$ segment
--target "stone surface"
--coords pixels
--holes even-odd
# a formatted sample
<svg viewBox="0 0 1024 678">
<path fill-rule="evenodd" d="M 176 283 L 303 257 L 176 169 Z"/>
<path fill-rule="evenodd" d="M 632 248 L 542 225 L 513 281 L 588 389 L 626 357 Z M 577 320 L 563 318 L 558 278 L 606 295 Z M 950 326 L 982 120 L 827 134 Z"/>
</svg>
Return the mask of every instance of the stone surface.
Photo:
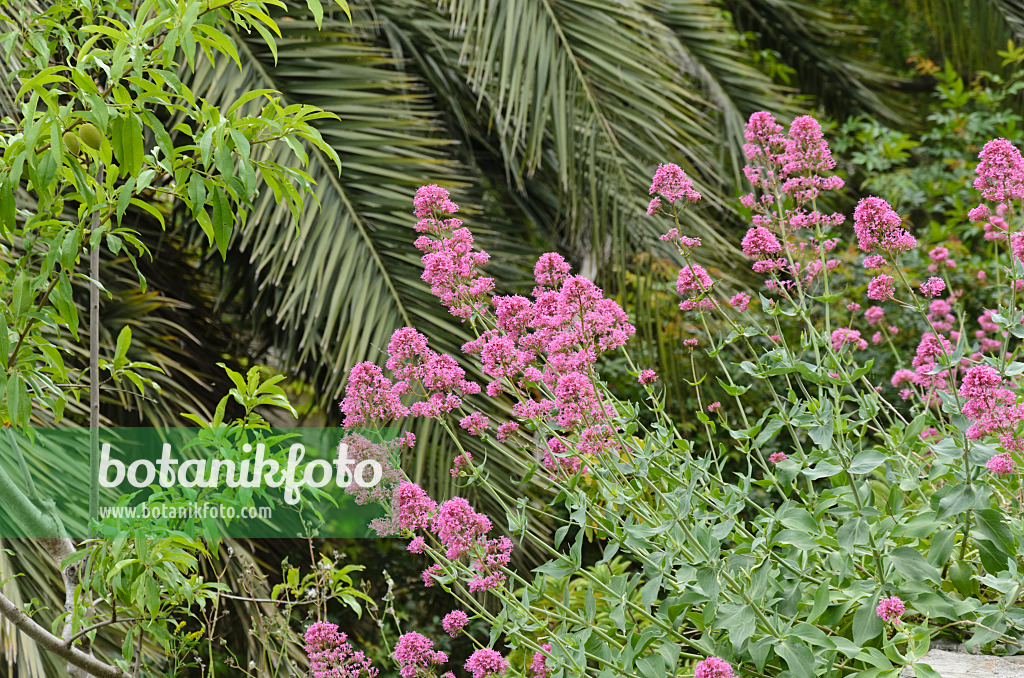
<svg viewBox="0 0 1024 678">
<path fill-rule="evenodd" d="M 1024 655 L 1005 657 L 989 655 L 978 655 L 935 649 L 931 649 L 920 661 L 930 666 L 944 678 L 1024 678 Z M 907 667 L 902 674 L 902 678 L 914 678 L 913 667 Z"/>
</svg>

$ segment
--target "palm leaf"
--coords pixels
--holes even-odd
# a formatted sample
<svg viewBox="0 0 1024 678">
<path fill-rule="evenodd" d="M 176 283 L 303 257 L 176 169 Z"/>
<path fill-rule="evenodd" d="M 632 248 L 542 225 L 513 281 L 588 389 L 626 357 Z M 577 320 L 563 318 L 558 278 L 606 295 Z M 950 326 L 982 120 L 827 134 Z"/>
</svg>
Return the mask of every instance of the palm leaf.
<svg viewBox="0 0 1024 678">
<path fill-rule="evenodd" d="M 731 13 L 738 29 L 754 33 L 760 46 L 777 51 L 783 62 L 796 70 L 798 87 L 802 92 L 814 95 L 832 116 L 842 118 L 856 112 L 865 112 L 892 121 L 901 120 L 900 114 L 880 95 L 892 78 L 889 74 L 875 66 L 858 59 L 850 48 L 866 39 L 864 27 L 851 22 L 838 11 L 800 0 L 723 0 L 723 5 Z"/>
</svg>

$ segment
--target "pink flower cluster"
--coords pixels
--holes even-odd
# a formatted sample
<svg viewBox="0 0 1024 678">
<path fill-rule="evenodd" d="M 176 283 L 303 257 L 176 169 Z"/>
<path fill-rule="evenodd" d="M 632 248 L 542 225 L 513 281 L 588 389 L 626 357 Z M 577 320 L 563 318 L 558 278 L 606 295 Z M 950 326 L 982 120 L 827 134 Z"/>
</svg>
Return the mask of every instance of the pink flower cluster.
<svg viewBox="0 0 1024 678">
<path fill-rule="evenodd" d="M 701 197 L 700 193 L 694 190 L 692 181 L 677 164 L 660 164 L 653 178 L 649 194 L 655 196 L 649 205 L 647 212 L 649 216 L 658 212 L 662 208 L 661 197 L 673 204 L 677 201 L 684 201 L 684 206 L 698 201 Z"/>
<path fill-rule="evenodd" d="M 679 303 L 680 309 L 686 311 L 695 309 L 705 311 L 714 307 L 714 300 L 706 296 L 711 290 L 713 283 L 711 277 L 701 265 L 695 263 L 684 266 L 678 273 L 676 287 L 678 293 L 685 298 Z"/>
<path fill-rule="evenodd" d="M 734 678 L 734 674 L 731 665 L 723 659 L 716 657 L 709 657 L 697 663 L 695 669 L 694 678 Z"/>
<path fill-rule="evenodd" d="M 1015 463 L 1011 456 L 1008 452 L 1003 452 L 995 455 L 986 462 L 986 468 L 993 473 L 1000 475 L 1009 475 L 1013 473 L 1015 469 Z"/>
<path fill-rule="evenodd" d="M 442 621 L 442 629 L 452 637 L 456 637 L 465 627 L 469 622 L 468 616 L 464 611 L 456 610 L 447 614 Z"/>
<path fill-rule="evenodd" d="M 395 380 L 386 377 L 380 368 L 368 362 L 358 364 L 350 371 L 341 408 L 345 415 L 344 426 L 349 427 L 392 420 L 410 416 L 439 417 L 461 407 L 464 396 L 480 393 L 480 385 L 466 379 L 465 372 L 453 357 L 433 351 L 427 347 L 427 338 L 413 328 L 405 327 L 394 332 L 389 343 L 387 365 Z M 471 430 L 479 432 L 487 425 L 477 417 L 470 420 Z M 408 394 L 419 398 L 409 406 L 405 406 L 400 399 Z"/>
<path fill-rule="evenodd" d="M 1024 160 L 1019 150 L 1009 141 L 1003 138 L 997 138 L 986 143 L 979 155 L 979 163 L 976 168 L 975 188 L 981 192 L 983 199 L 996 203 L 994 211 L 986 204 L 982 204 L 970 211 L 968 215 L 971 221 L 984 223 L 985 238 L 989 240 L 1006 240 L 1009 227 L 1006 220 L 1011 202 L 1024 197 Z"/>
<path fill-rule="evenodd" d="M 425 234 L 416 239 L 414 245 L 424 253 L 421 259 L 424 269 L 421 278 L 431 286 L 431 292 L 447 305 L 451 314 L 465 321 L 487 304 L 489 295 L 494 290 L 494 279 L 481 275 L 479 268 L 489 260 L 489 255 L 485 252 L 475 250 L 473 236 L 459 219 L 442 219 L 442 215 L 455 213 L 459 207 L 450 200 L 448 191 L 435 185 L 419 188 L 414 201 L 414 214 L 421 219 L 416 226 L 417 231 Z"/>
<path fill-rule="evenodd" d="M 831 341 L 834 350 L 838 352 L 848 345 L 858 350 L 865 350 L 868 346 L 866 341 L 862 339 L 860 331 L 847 328 L 840 328 L 833 331 L 831 335 Z"/>
<path fill-rule="evenodd" d="M 1017 427 L 1024 419 L 1024 405 L 1017 405 L 1015 394 L 1004 386 L 1002 378 L 994 368 L 988 365 L 974 365 L 964 375 L 959 392 L 964 401 L 962 412 L 972 423 L 964 434 L 969 438 L 976 439 L 991 435 L 999 436 L 1000 443 L 1005 449 L 1019 451 L 1024 450 L 1024 443 L 1016 434 Z"/>
<path fill-rule="evenodd" d="M 356 483 L 354 476 L 344 490 L 347 494 L 352 495 L 357 504 L 378 503 L 385 504 L 393 494 L 395 487 L 399 485 L 404 478 L 402 471 L 395 466 L 393 450 L 402 445 L 409 439 L 405 438 L 385 443 L 374 443 L 362 435 L 353 433 L 345 436 L 339 443 L 339 449 L 343 444 L 346 449 L 347 458 L 352 461 L 353 467 L 364 461 L 371 461 L 380 465 L 382 472 L 381 480 L 372 487 L 366 488 Z"/>
<path fill-rule="evenodd" d="M 550 653 L 552 649 L 551 644 L 543 644 L 541 647 L 543 651 L 534 653 L 530 667 L 532 674 L 532 678 L 549 678 L 551 670 L 547 665 L 546 661 L 547 657 L 545 653 Z"/>
<path fill-rule="evenodd" d="M 868 252 L 878 249 L 894 256 L 918 247 L 916 239 L 902 227 L 902 221 L 899 216 L 885 200 L 875 197 L 869 197 L 861 200 L 856 207 L 854 213 L 854 232 L 858 239 L 858 245 L 861 250 Z"/>
<path fill-rule="evenodd" d="M 510 665 L 509 661 L 495 650 L 488 648 L 482 648 L 475 651 L 465 663 L 466 670 L 471 672 L 472 678 L 490 678 L 493 676 L 504 676 Z"/>
<path fill-rule="evenodd" d="M 507 537 L 487 538 L 493 524 L 486 516 L 476 512 L 464 498 L 456 497 L 444 502 L 439 507 L 416 483 L 406 482 L 400 485 L 392 501 L 393 512 L 398 529 L 407 533 L 425 531 L 436 537 L 448 561 L 467 560 L 474 574 L 469 583 L 472 592 L 494 589 L 502 585 L 506 577 L 501 568 L 510 562 L 513 544 Z M 424 537 L 416 536 L 408 548 L 415 553 L 421 553 L 425 547 Z M 424 583 L 430 587 L 438 570 L 436 565 L 424 572 Z"/>
<path fill-rule="evenodd" d="M 410 632 L 402 635 L 397 642 L 393 654 L 394 659 L 399 663 L 401 678 L 420 678 L 434 675 L 434 667 L 448 662 L 447 653 L 433 650 L 434 642 L 417 632 Z"/>
<path fill-rule="evenodd" d="M 876 609 L 876 615 L 884 621 L 889 622 L 896 622 L 905 612 L 905 604 L 897 595 L 892 597 L 881 600 Z"/>
<path fill-rule="evenodd" d="M 313 678 L 372 678 L 379 673 L 362 651 L 356 651 L 347 640 L 347 634 L 338 631 L 338 625 L 325 622 L 315 622 L 307 628 L 304 637 L 304 647 L 308 657 Z"/>
<path fill-rule="evenodd" d="M 1024 198 L 1024 160 L 1019 149 L 1005 138 L 997 138 L 986 143 L 979 155 L 979 163 L 975 169 L 977 176 L 973 186 L 981 193 L 983 198 L 999 203 L 1003 203 Z"/>
<path fill-rule="evenodd" d="M 754 259 L 753 271 L 771 276 L 766 282 L 770 290 L 787 289 L 798 280 L 807 287 L 824 268 L 833 269 L 841 262 L 833 258 L 823 262 L 823 257 L 834 249 L 837 241 L 829 239 L 819 242 L 796 242 L 794 236 L 799 229 L 826 230 L 844 223 L 843 214 L 827 214 L 806 207 L 823 191 L 837 190 L 843 186 L 842 178 L 829 174 L 835 164 L 818 122 L 810 116 L 802 116 L 793 121 L 787 135 L 776 120 L 765 111 L 751 115 L 746 127 L 744 151 L 748 162 L 744 172 L 756 191 L 740 198 L 741 203 L 753 212 L 753 225 L 742 240 L 744 255 Z M 789 280 L 779 279 L 780 274 L 789 275 Z M 789 201 L 786 205 L 777 204 L 778 200 Z"/>
</svg>

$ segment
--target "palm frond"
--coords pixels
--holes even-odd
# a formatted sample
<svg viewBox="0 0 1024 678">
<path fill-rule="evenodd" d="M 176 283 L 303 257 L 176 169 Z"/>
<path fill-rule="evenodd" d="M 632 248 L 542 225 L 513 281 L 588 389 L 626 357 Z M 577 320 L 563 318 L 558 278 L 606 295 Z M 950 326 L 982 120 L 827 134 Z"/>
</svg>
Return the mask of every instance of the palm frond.
<svg viewBox="0 0 1024 678">
<path fill-rule="evenodd" d="M 441 102 L 460 124 L 484 130 L 501 157 L 509 182 L 526 196 L 535 191 L 553 198 L 556 213 L 547 225 L 560 248 L 578 261 L 592 259 L 592 268 L 619 264 L 608 245 L 614 238 L 617 254 L 633 249 L 652 234 L 642 214 L 650 176 L 659 162 L 677 162 L 695 177 L 712 211 L 727 210 L 721 179 L 716 113 L 674 63 L 685 58 L 673 33 L 640 5 L 632 2 L 595 3 L 584 1 L 514 0 L 505 1 L 461 0 L 443 4 L 447 16 L 439 14 L 433 2 L 398 0 L 375 7 L 401 35 L 403 50 L 416 62 L 428 66 L 419 73 L 439 92 L 452 91 L 458 98 L 456 107 L 447 96 Z M 708 221 L 691 216 L 689 225 L 712 243 L 729 250 Z"/>
<path fill-rule="evenodd" d="M 796 115 L 797 109 L 791 96 L 796 91 L 780 87 L 754 66 L 743 38 L 721 6 L 711 0 L 663 0 L 646 3 L 657 19 L 672 31 L 676 39 L 679 69 L 701 86 L 705 98 L 719 113 L 724 139 L 720 145 L 722 154 L 732 160 L 735 184 L 740 181 L 740 151 L 743 141 L 743 126 L 749 114 L 761 110 L 769 110 L 782 117 Z"/>
<path fill-rule="evenodd" d="M 919 0 L 916 8 L 934 36 L 931 57 L 937 59 L 948 58 L 959 72 L 969 74 L 982 70 L 987 70 L 998 73 L 1002 70 L 1001 59 L 995 52 L 1006 47 L 1007 40 L 1024 41 L 1024 2 L 1016 0 Z"/>
<path fill-rule="evenodd" d="M 723 5 L 731 14 L 738 29 L 754 33 L 760 46 L 778 52 L 783 62 L 795 69 L 800 90 L 815 97 L 831 115 L 841 118 L 855 112 L 867 112 L 887 120 L 900 120 L 899 114 L 880 94 L 891 78 L 887 73 L 873 65 L 857 59 L 849 48 L 854 42 L 866 40 L 865 29 L 844 17 L 839 11 L 825 8 L 800 0 L 723 0 Z"/>
<path fill-rule="evenodd" d="M 226 276 L 225 307 L 243 309 L 255 338 L 270 349 L 261 359 L 317 388 L 319 405 L 335 409 L 351 366 L 366 360 L 383 363 L 391 333 L 400 326 L 413 326 L 426 334 L 433 349 L 455 355 L 472 334 L 442 308 L 420 279 L 419 253 L 413 246 L 411 203 L 417 187 L 433 181 L 455 187 L 467 187 L 473 172 L 454 162 L 421 83 L 396 68 L 396 60 L 372 42 L 372 25 L 326 20 L 322 31 L 298 12 L 280 21 L 283 36 L 277 43 L 277 60 L 263 42 L 238 37 L 243 69 L 227 63 L 202 63 L 190 77 L 190 87 L 214 105 L 226 105 L 252 89 L 275 89 L 288 104 L 298 101 L 319 106 L 339 117 L 319 125 L 324 139 L 336 149 L 344 164 L 341 175 L 325 156 L 311 148 L 306 170 L 316 181 L 315 196 L 295 226 L 289 209 L 267 192 L 256 199 L 245 228 L 236 234 Z M 412 428 L 419 442 L 406 468 L 409 475 L 437 497 L 449 497 L 454 490 L 448 471 L 455 453 L 444 429 L 434 421 L 416 420 Z M 531 249 L 516 226 L 490 227 L 498 223 L 473 217 L 473 208 L 466 210 L 481 244 L 504 253 L 490 269 L 498 277 L 522 279 L 525 267 L 519 263 Z M 496 463 L 503 474 L 519 463 L 533 461 L 511 451 Z M 486 453 L 479 440 L 466 435 L 461 444 L 479 459 Z M 266 148 L 285 163 L 289 148 Z M 498 511 L 498 507 L 481 498 L 483 510 Z"/>
</svg>

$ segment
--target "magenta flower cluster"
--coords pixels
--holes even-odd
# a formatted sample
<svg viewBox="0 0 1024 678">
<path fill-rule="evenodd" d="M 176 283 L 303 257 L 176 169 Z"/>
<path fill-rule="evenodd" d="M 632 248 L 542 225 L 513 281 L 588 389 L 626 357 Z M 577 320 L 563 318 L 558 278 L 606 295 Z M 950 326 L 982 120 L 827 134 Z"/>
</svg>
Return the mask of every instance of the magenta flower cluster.
<svg viewBox="0 0 1024 678">
<path fill-rule="evenodd" d="M 483 648 L 475 651 L 465 663 L 466 670 L 470 671 L 472 678 L 490 678 L 496 676 L 503 676 L 510 666 L 510 662 L 497 651 L 489 648 Z"/>
<path fill-rule="evenodd" d="M 678 165 L 670 163 L 660 165 L 653 178 L 649 194 L 655 196 L 650 202 L 647 212 L 648 216 L 654 215 L 663 208 L 662 197 L 671 205 L 680 200 L 685 204 L 696 202 L 701 198 L 700 193 L 694 190 L 692 181 Z"/>
<path fill-rule="evenodd" d="M 968 438 L 977 439 L 992 435 L 998 436 L 1001 445 L 1007 450 L 1018 451 L 1024 450 L 1024 443 L 1017 435 L 1017 428 L 1024 419 L 1024 404 L 1017 404 L 1015 393 L 1005 386 L 999 372 L 991 366 L 982 364 L 971 367 L 963 377 L 959 392 L 963 402 L 962 412 L 971 423 L 965 433 Z M 997 461 L 995 465 L 999 469 L 1005 466 Z M 1012 472 L 1012 459 L 1010 466 Z"/>
<path fill-rule="evenodd" d="M 718 657 L 709 657 L 697 663 L 695 669 L 694 678 L 734 678 L 732 666 L 724 660 Z"/>
<path fill-rule="evenodd" d="M 313 678 L 374 678 L 379 672 L 362 651 L 356 651 L 347 640 L 347 634 L 339 631 L 336 624 L 324 622 L 315 622 L 306 629 L 304 636 L 304 645 Z"/>
<path fill-rule="evenodd" d="M 417 632 L 410 632 L 402 635 L 396 643 L 393 656 L 398 664 L 402 678 L 423 678 L 434 675 L 434 668 L 448 662 L 448 656 L 443 652 L 433 650 L 434 644 L 432 640 Z"/>
<path fill-rule="evenodd" d="M 904 614 L 906 610 L 904 602 L 898 596 L 893 596 L 880 601 L 876 608 L 876 613 L 878 617 L 887 622 L 895 622 Z"/>
<path fill-rule="evenodd" d="M 437 506 L 420 486 L 406 481 L 399 487 L 392 504 L 397 528 L 407 533 L 423 531 L 433 535 L 443 552 L 445 558 L 450 561 L 466 560 L 474 574 L 468 583 L 472 592 L 494 589 L 503 584 L 506 578 L 501 568 L 509 563 L 513 544 L 507 537 L 487 538 L 492 527 L 491 522 L 485 515 L 476 512 L 464 498 L 455 497 Z M 423 535 L 417 535 L 407 548 L 414 553 L 422 553 L 427 546 Z M 424 583 L 430 587 L 441 571 L 436 565 L 424 572 Z"/>
<path fill-rule="evenodd" d="M 547 657 L 553 647 L 549 644 L 544 644 L 541 646 L 542 652 L 534 652 L 530 667 L 532 674 L 532 678 L 549 678 L 551 670 L 547 665 Z"/>
<path fill-rule="evenodd" d="M 458 610 L 447 613 L 442 622 L 442 629 L 452 637 L 456 637 L 465 627 L 469 622 L 468 616 L 464 611 Z"/>
<path fill-rule="evenodd" d="M 748 162 L 743 171 L 755 190 L 739 199 L 752 213 L 752 226 L 741 241 L 743 254 L 754 260 L 752 267 L 755 272 L 769 276 L 764 282 L 770 290 L 786 291 L 798 286 L 809 286 L 823 270 L 836 268 L 841 262 L 830 255 L 838 241 L 828 238 L 801 240 L 795 236 L 803 229 L 819 233 L 843 224 L 843 214 L 827 214 L 815 209 L 816 201 L 821 192 L 841 189 L 844 184 L 841 178 L 831 174 L 835 164 L 818 122 L 810 116 L 802 116 L 793 121 L 788 132 L 768 113 L 760 112 L 751 116 L 746 126 L 744 152 Z"/>
</svg>

